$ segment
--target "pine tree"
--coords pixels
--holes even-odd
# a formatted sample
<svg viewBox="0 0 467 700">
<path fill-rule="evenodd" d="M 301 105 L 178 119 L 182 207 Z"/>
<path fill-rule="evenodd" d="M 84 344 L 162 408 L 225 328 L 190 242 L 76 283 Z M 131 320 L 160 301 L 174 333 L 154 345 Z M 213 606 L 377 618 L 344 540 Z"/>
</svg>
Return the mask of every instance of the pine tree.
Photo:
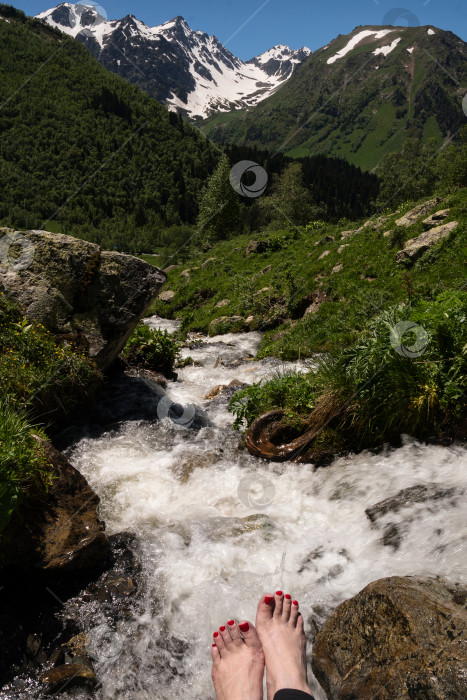
<svg viewBox="0 0 467 700">
<path fill-rule="evenodd" d="M 216 241 L 225 239 L 237 231 L 240 218 L 239 212 L 240 208 L 238 196 L 232 187 L 229 178 L 231 168 L 227 156 L 223 154 L 215 170 L 209 179 L 202 193 L 199 207 L 197 242 L 203 246 L 210 245 Z"/>
</svg>

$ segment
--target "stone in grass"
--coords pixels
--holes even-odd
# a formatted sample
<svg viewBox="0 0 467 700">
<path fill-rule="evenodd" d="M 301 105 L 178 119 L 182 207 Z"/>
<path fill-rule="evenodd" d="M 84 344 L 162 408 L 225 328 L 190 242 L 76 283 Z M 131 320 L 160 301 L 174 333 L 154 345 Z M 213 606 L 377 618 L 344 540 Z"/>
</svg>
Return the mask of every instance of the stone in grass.
<svg viewBox="0 0 467 700">
<path fill-rule="evenodd" d="M 428 249 L 441 240 L 449 236 L 452 231 L 457 228 L 459 222 L 452 221 L 448 223 L 429 230 L 416 237 L 405 242 L 403 249 L 396 254 L 396 262 L 400 262 L 407 259 L 414 261 L 423 255 Z"/>
<path fill-rule="evenodd" d="M 209 326 L 209 334 L 210 336 L 223 334 L 231 332 L 241 332 L 244 328 L 244 319 L 236 314 L 232 316 L 223 316 L 212 320 Z"/>
<path fill-rule="evenodd" d="M 337 251 L 340 255 L 346 247 L 349 247 L 349 244 L 343 244 L 339 246 Z"/>
<path fill-rule="evenodd" d="M 406 227 L 410 226 L 424 216 L 438 204 L 441 202 L 441 198 L 436 197 L 417 206 L 408 212 L 400 218 L 395 222 L 397 226 L 402 226 Z"/>
<path fill-rule="evenodd" d="M 438 224 L 446 219 L 449 214 L 450 209 L 443 209 L 445 210 L 440 210 L 436 212 L 427 218 L 422 222 L 426 228 L 430 228 Z"/>
<path fill-rule="evenodd" d="M 230 300 L 228 299 L 223 299 L 216 304 L 216 308 L 221 308 L 227 306 L 230 302 Z"/>
<path fill-rule="evenodd" d="M 331 251 L 330 250 L 326 250 L 318 257 L 318 261 L 319 260 L 325 257 L 330 254 Z"/>
<path fill-rule="evenodd" d="M 159 294 L 158 299 L 165 302 L 171 301 L 174 297 L 175 296 L 175 292 L 171 290 L 165 290 Z"/>
<path fill-rule="evenodd" d="M 332 272 L 333 274 L 339 272 L 343 269 L 343 265 L 342 263 L 338 263 L 332 270 Z"/>
<path fill-rule="evenodd" d="M 268 241 L 264 240 L 260 241 L 250 240 L 245 250 L 245 254 L 248 255 L 253 254 L 257 254 L 265 252 L 269 249 L 270 245 Z"/>
<path fill-rule="evenodd" d="M 400 699 L 429 698 L 436 700 L 467 697 L 467 648 L 465 642 L 467 632 L 466 589 L 458 584 L 445 581 L 439 578 L 403 577 L 394 576 L 373 582 L 355 596 L 338 606 L 318 632 L 313 649 L 312 662 L 313 672 L 325 691 L 329 700 L 348 698 L 396 698 Z"/>
<path fill-rule="evenodd" d="M 214 257 L 210 257 L 201 264 L 201 268 L 204 269 L 205 269 L 209 266 L 215 261 L 218 259 Z"/>
</svg>

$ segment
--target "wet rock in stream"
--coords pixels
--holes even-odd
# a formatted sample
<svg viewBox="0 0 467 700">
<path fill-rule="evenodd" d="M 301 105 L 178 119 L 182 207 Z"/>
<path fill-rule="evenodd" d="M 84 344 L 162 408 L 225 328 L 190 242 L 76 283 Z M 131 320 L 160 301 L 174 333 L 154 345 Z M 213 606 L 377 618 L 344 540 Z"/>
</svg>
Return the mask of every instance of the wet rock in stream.
<svg viewBox="0 0 467 700">
<path fill-rule="evenodd" d="M 77 688 L 88 691 L 96 687 L 97 682 L 93 666 L 102 649 L 115 649 L 114 631 L 119 622 L 130 617 L 137 602 L 140 584 L 141 564 L 135 553 L 138 547 L 136 538 L 130 532 L 109 536 L 110 555 L 100 566 L 58 575 L 45 571 L 26 575 L 10 570 L 8 581 L 0 594 L 0 698 L 14 698 L 37 697 L 25 689 L 36 683 L 40 693 L 53 694 Z"/>
<path fill-rule="evenodd" d="M 381 544 L 391 547 L 395 550 L 399 549 L 405 536 L 409 530 L 411 525 L 420 515 L 420 507 L 418 511 L 413 508 L 419 506 L 431 512 L 441 508 L 456 506 L 458 498 L 464 495 L 464 490 L 457 487 L 447 487 L 441 484 L 432 483 L 425 485 L 417 485 L 403 489 L 393 496 L 387 498 L 366 509 L 365 513 L 374 527 L 382 530 Z M 391 520 L 387 521 L 386 516 L 390 516 Z M 394 519 L 399 513 L 398 520 Z"/>
<path fill-rule="evenodd" d="M 461 700 L 467 696 L 467 651 L 465 643 L 467 628 L 466 591 L 462 586 L 438 578 L 402 577 L 395 576 L 373 582 L 357 595 L 338 606 L 319 631 L 313 648 L 312 665 L 313 672 L 325 690 L 329 700 L 348 700 L 359 698 L 402 699 Z"/>
</svg>

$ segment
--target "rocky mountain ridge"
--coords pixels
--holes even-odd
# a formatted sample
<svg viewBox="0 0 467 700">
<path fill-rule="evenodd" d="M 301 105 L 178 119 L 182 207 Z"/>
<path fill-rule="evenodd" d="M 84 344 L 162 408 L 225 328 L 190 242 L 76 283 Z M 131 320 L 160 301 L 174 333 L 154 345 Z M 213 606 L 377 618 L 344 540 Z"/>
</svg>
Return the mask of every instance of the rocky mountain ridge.
<svg viewBox="0 0 467 700">
<path fill-rule="evenodd" d="M 299 66 L 312 52 L 305 47 L 295 51 L 284 45 L 278 45 L 245 63 L 234 55 L 215 37 L 198 30 L 193 31 L 181 15 L 152 28 L 130 14 L 119 20 L 107 20 L 102 8 L 70 3 L 62 3 L 56 7 L 39 14 L 38 18 L 81 41 L 106 68 L 135 84 L 173 110 L 179 111 L 194 119 L 212 114 L 255 105 L 273 93 L 290 78 Z"/>
</svg>

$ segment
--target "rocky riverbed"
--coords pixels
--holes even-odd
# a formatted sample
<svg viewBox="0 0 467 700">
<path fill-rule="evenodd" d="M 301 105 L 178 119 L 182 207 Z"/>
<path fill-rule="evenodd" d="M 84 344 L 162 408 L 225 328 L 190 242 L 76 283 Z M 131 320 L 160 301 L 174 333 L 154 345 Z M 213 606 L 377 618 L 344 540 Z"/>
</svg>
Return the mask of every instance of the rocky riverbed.
<svg viewBox="0 0 467 700">
<path fill-rule="evenodd" d="M 165 400 L 161 388 L 134 370 L 113 378 L 92 413 L 83 411 L 72 427 L 56 436 L 56 443 L 101 498 L 99 513 L 110 539 L 122 532 L 130 532 L 132 565 L 111 574 L 108 585 L 100 579 L 99 594 L 78 592 L 56 606 L 55 615 L 64 629 L 86 633 L 95 679 L 91 690 L 61 683 L 63 697 L 121 698 L 125 700 L 178 699 L 205 700 L 212 697 L 209 648 L 213 629 L 229 618 L 252 617 L 260 593 L 280 587 L 300 600 L 311 642 L 336 607 L 379 578 L 410 575 L 442 577 L 463 587 L 467 583 L 465 519 L 467 484 L 467 451 L 460 443 L 447 447 L 421 444 L 407 436 L 400 448 L 339 458 L 328 467 L 316 470 L 311 464 L 270 463 L 253 458 L 242 447 L 240 435 L 232 430 L 232 417 L 225 408 L 233 388 L 210 390 L 232 383 L 249 383 L 298 366 L 273 360 L 253 361 L 260 335 L 251 333 L 192 339 L 182 352 L 196 363 L 180 370 L 178 380 L 169 382 Z M 36 697 L 42 685 L 32 680 L 24 697 Z M 147 323 L 172 329 L 175 324 L 154 318 Z M 327 695 L 314 679 L 314 694 L 321 700 Z M 329 669 L 329 698 L 337 686 Z M 438 694 L 431 697 L 458 697 Z"/>
</svg>

